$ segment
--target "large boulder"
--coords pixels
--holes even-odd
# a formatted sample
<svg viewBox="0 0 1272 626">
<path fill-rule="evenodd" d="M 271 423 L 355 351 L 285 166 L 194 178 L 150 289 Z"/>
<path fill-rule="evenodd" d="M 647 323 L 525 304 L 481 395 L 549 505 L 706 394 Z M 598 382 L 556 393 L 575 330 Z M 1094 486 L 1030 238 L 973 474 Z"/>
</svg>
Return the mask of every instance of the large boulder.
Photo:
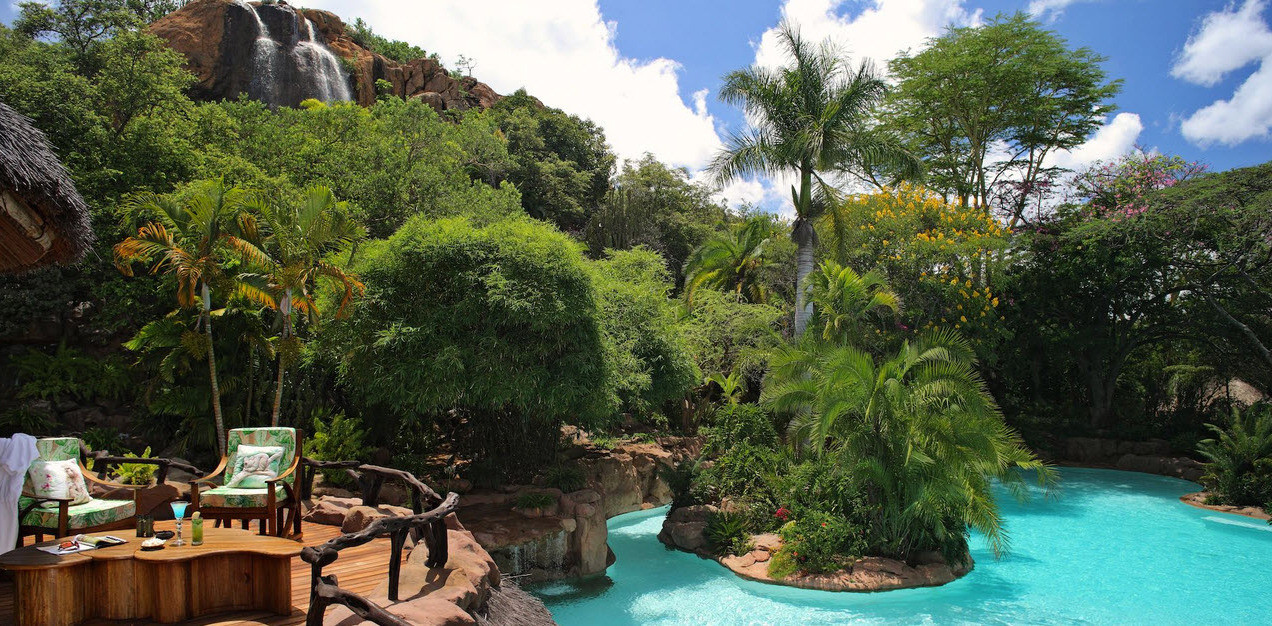
<svg viewBox="0 0 1272 626">
<path fill-rule="evenodd" d="M 692 552 L 697 552 L 705 549 L 707 542 L 705 534 L 708 519 L 710 515 L 719 511 L 717 507 L 710 505 L 693 505 L 679 508 L 672 510 L 664 521 L 662 529 L 657 537 L 661 542 L 674 548 Z"/>
<path fill-rule="evenodd" d="M 501 583 L 500 571 L 492 558 L 477 542 L 472 535 L 461 528 L 447 530 L 448 560 L 444 567 L 430 568 L 425 565 L 429 552 L 423 543 L 413 549 L 403 564 L 400 573 L 399 591 L 400 602 L 388 601 L 388 578 L 366 597 L 372 602 L 412 624 L 431 626 L 447 626 L 477 623 L 473 615 L 485 613 L 488 600 Z M 337 606 L 328 611 L 323 623 L 344 626 L 365 623 L 345 607 Z"/>
<path fill-rule="evenodd" d="M 341 529 L 342 533 L 352 533 L 359 532 L 365 529 L 377 520 L 388 517 L 385 513 L 371 507 L 359 505 L 350 509 L 342 522 Z"/>
</svg>

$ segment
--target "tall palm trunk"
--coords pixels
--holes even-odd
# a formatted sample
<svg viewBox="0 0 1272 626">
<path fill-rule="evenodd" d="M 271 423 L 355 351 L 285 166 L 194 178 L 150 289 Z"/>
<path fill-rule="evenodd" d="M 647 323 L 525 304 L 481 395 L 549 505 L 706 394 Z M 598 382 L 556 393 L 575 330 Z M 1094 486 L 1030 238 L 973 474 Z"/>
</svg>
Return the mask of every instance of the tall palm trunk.
<svg viewBox="0 0 1272 626">
<path fill-rule="evenodd" d="M 226 443 L 223 417 L 221 408 L 220 395 L 212 333 L 210 311 L 211 307 L 210 290 L 207 283 L 201 283 L 201 294 L 203 302 L 203 311 L 202 315 L 208 346 L 208 358 L 213 411 L 218 445 L 218 452 L 223 455 L 226 453 Z"/>
<path fill-rule="evenodd" d="M 808 278 L 813 270 L 814 264 L 815 233 L 811 222 L 801 219 L 797 219 L 792 235 L 797 245 L 797 283 L 795 317 L 795 337 L 802 336 L 813 314 L 813 304 L 808 295 Z"/>
<path fill-rule="evenodd" d="M 281 335 L 283 340 L 279 351 L 274 403 L 271 419 L 271 426 L 278 426 L 281 406 L 285 367 L 285 345 L 291 334 L 291 289 L 286 289 L 279 310 L 283 317 Z"/>
<path fill-rule="evenodd" d="M 808 293 L 808 277 L 813 270 L 816 239 L 814 227 L 810 218 L 812 198 L 812 167 L 806 164 L 801 167 L 801 185 L 798 193 L 792 193 L 796 211 L 796 217 L 791 235 L 797 246 L 797 269 L 795 323 L 795 337 L 802 336 L 813 313 L 813 305 Z"/>
</svg>

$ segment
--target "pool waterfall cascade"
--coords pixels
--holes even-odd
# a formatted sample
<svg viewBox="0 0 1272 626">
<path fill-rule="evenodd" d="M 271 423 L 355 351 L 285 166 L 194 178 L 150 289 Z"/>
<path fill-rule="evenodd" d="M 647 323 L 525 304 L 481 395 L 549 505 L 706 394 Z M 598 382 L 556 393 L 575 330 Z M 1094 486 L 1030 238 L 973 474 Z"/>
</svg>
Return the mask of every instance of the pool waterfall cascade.
<svg viewBox="0 0 1272 626">
<path fill-rule="evenodd" d="M 1200 486 L 1181 479 L 1124 471 L 1062 467 L 1060 487 L 1048 495 L 1031 486 L 1031 497 L 1017 502 L 1003 487 L 996 490 L 1010 540 L 1010 551 L 997 560 L 983 537 L 973 532 L 969 541 L 976 567 L 967 575 L 943 586 L 869 593 L 829 592 L 766 584 L 740 578 L 716 562 L 663 546 L 657 539 L 667 508 L 626 513 L 609 520 L 609 544 L 616 559 L 604 575 L 585 580 L 542 583 L 530 587 L 563 626 L 590 624 L 985 624 L 1111 624 L 1134 623 L 1179 624 L 1252 624 L 1272 621 L 1272 528 L 1266 522 L 1192 507 L 1178 500 Z"/>
<path fill-rule="evenodd" d="M 254 21 L 255 33 L 251 53 L 251 75 L 246 91 L 249 96 L 274 106 L 293 106 L 306 99 L 312 98 L 327 102 L 347 102 L 353 99 L 349 76 L 344 70 L 339 59 L 326 44 L 322 34 L 311 20 L 290 6 L 277 4 L 256 6 L 242 0 L 236 0 L 235 4 L 245 10 Z M 270 12 L 270 21 L 275 24 L 273 29 L 262 16 L 261 11 Z"/>
<path fill-rule="evenodd" d="M 496 551 L 492 551 L 491 555 L 503 574 L 516 576 L 526 574 L 535 568 L 551 571 L 564 571 L 567 567 L 569 544 L 568 534 L 564 530 L 524 543 L 511 545 Z"/>
</svg>

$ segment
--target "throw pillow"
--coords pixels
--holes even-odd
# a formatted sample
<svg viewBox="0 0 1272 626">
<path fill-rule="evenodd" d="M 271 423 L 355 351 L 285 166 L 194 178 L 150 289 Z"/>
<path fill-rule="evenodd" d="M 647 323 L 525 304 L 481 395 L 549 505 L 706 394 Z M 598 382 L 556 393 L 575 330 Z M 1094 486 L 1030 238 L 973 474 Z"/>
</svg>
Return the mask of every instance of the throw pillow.
<svg viewBox="0 0 1272 626">
<path fill-rule="evenodd" d="M 84 477 L 75 459 L 59 461 L 34 461 L 28 471 L 28 478 L 32 493 L 36 496 L 71 500 L 71 505 L 85 504 L 91 500 Z M 58 502 L 44 502 L 40 506 L 46 508 L 58 508 Z"/>
<path fill-rule="evenodd" d="M 266 481 L 277 477 L 280 471 L 281 459 L 285 449 L 280 446 L 257 446 L 244 444 L 238 446 L 235 456 L 233 471 L 226 483 L 226 487 L 237 488 L 266 488 Z"/>
</svg>

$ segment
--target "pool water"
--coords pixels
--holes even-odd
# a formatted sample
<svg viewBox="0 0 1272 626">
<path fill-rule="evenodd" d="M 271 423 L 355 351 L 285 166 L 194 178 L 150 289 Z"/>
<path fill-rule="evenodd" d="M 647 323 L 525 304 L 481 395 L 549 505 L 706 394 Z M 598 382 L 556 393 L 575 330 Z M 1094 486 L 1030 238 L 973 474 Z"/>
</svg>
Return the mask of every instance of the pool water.
<svg viewBox="0 0 1272 626">
<path fill-rule="evenodd" d="M 609 521 L 609 543 L 618 559 L 604 577 L 576 584 L 553 583 L 532 588 L 563 626 L 602 624 L 742 624 L 947 623 L 1050 624 L 1065 623 L 1272 624 L 1272 527 L 1260 520 L 1197 509 L 1177 501 L 1179 496 L 1199 489 L 1194 483 L 1172 478 L 1120 471 L 1063 468 L 1062 483 L 1050 498 L 1036 496 L 1020 504 L 1005 493 L 999 494 L 1012 544 L 1010 554 L 996 561 L 980 536 L 971 538 L 976 567 L 966 577 L 941 587 L 866 594 L 810 591 L 742 580 L 712 561 L 666 548 L 656 540 L 666 508 L 621 515 Z"/>
</svg>

